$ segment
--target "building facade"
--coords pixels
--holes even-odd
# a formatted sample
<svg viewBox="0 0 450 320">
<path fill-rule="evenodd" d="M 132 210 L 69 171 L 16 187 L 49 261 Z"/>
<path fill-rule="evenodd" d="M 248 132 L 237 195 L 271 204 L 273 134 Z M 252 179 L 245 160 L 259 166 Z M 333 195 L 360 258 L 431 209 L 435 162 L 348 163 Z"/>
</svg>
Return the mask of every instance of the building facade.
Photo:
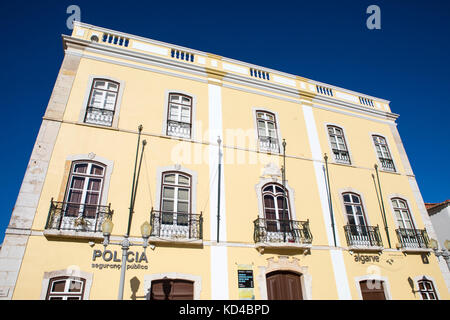
<svg viewBox="0 0 450 320">
<path fill-rule="evenodd" d="M 114 225 L 110 241 L 120 241 L 130 225 L 130 241 L 141 243 L 140 226 L 147 221 L 152 227 L 148 248 L 132 247 L 128 256 L 124 289 L 126 299 L 449 299 L 449 293 L 442 272 L 446 267 L 432 253 L 428 241 L 436 237 L 396 126 L 397 114 L 391 112 L 388 101 L 315 81 L 215 55 L 77 22 L 71 36 L 63 36 L 64 58 L 25 175 L 6 233 L 0 258 L 0 299 L 117 299 L 121 269 L 121 251 L 119 246 L 103 244 L 102 224 L 109 219 Z M 136 163 L 141 164 L 132 220 L 129 225 L 130 199 Z M 138 138 L 148 142 L 138 162 L 136 149 Z"/>
</svg>

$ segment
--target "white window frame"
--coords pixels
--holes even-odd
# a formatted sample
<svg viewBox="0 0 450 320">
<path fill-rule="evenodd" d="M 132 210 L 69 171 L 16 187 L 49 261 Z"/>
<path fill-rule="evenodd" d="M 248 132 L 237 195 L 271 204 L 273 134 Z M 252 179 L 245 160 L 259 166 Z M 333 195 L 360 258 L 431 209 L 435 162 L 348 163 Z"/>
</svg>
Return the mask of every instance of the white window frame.
<svg viewBox="0 0 450 320">
<path fill-rule="evenodd" d="M 257 150 L 261 152 L 275 154 L 282 154 L 283 152 L 281 133 L 279 121 L 279 116 L 277 112 L 265 108 L 259 107 L 254 107 L 253 106 L 252 111 L 254 122 L 255 141 L 256 141 Z M 273 151 L 269 151 L 261 148 L 260 141 L 258 125 L 258 121 L 257 112 L 262 112 L 272 114 L 274 117 L 275 131 L 277 136 L 276 138 L 278 146 L 278 152 Z"/>
<path fill-rule="evenodd" d="M 417 289 L 417 293 L 418 293 L 421 300 L 423 300 L 422 294 L 420 293 L 419 282 L 423 280 L 423 276 L 424 277 L 429 281 L 432 282 L 435 292 L 437 299 L 437 300 L 441 300 L 441 299 L 438 288 L 437 289 L 436 282 L 433 277 L 432 277 L 428 275 L 420 275 L 413 278 L 413 280 L 414 284 Z"/>
<path fill-rule="evenodd" d="M 46 299 L 51 279 L 59 277 L 67 277 L 70 279 L 75 280 L 84 279 L 85 281 L 84 291 L 82 296 L 82 300 L 89 300 L 90 296 L 90 292 L 92 284 L 93 278 L 93 274 L 85 272 L 80 270 L 78 266 L 70 266 L 66 269 L 47 272 L 44 272 L 42 283 L 41 290 L 40 300 L 44 300 Z"/>
<path fill-rule="evenodd" d="M 196 95 L 192 94 L 192 93 L 181 90 L 174 89 L 172 90 L 165 90 L 165 97 L 163 113 L 163 119 L 161 135 L 171 138 L 176 139 L 196 140 L 197 135 L 196 128 L 197 130 L 196 115 L 196 111 L 197 99 Z M 190 97 L 191 99 L 191 113 L 190 125 L 191 127 L 190 138 L 181 136 L 171 135 L 167 135 L 168 126 L 169 102 L 170 104 L 169 97 L 172 94 L 178 94 Z"/>
<path fill-rule="evenodd" d="M 339 164 L 341 164 L 349 166 L 353 166 L 353 162 L 352 160 L 353 158 L 351 153 L 349 144 L 346 136 L 345 129 L 340 125 L 338 125 L 334 123 L 325 123 L 325 131 L 329 147 L 331 151 L 332 157 L 330 157 L 334 163 Z M 334 148 L 332 146 L 330 136 L 328 129 L 328 127 L 334 127 L 339 129 L 342 131 L 342 135 L 345 144 L 346 150 L 342 150 L 338 149 L 340 151 L 346 151 L 348 156 L 348 162 L 343 161 L 336 159 L 334 152 Z"/>
<path fill-rule="evenodd" d="M 113 128 L 117 129 L 119 120 L 121 105 L 125 86 L 125 82 L 121 80 L 104 75 L 90 75 L 87 82 L 87 87 L 85 92 L 85 96 L 82 107 L 80 112 L 78 121 L 82 124 L 96 126 L 104 128 Z M 86 123 L 85 120 L 87 109 L 89 105 L 89 100 L 91 95 L 91 91 L 95 80 L 102 80 L 114 82 L 118 83 L 119 87 L 116 100 L 113 119 L 111 125 L 111 126 L 104 125 L 100 124 L 90 123 Z"/>
<path fill-rule="evenodd" d="M 397 173 L 398 169 L 393 157 L 392 150 L 389 143 L 388 144 L 388 139 L 384 135 L 377 133 L 370 133 L 370 137 L 374 152 L 377 160 L 378 166 L 379 169 L 384 172 Z M 377 136 L 383 138 L 386 143 L 387 148 L 390 156 L 389 160 L 393 162 L 392 163 L 394 168 L 393 170 L 387 169 L 384 168 L 378 154 L 376 144 L 374 140 L 374 136 Z M 385 158 L 383 159 L 387 159 L 389 158 Z"/>
</svg>

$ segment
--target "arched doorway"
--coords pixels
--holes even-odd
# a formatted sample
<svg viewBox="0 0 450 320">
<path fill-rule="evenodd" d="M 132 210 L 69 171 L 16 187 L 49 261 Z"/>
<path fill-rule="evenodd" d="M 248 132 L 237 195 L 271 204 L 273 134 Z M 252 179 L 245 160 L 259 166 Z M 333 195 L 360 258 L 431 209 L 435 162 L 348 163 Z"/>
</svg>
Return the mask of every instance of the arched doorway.
<svg viewBox="0 0 450 320">
<path fill-rule="evenodd" d="M 194 282 L 192 281 L 180 279 L 173 279 L 163 278 L 165 279 L 156 280 L 152 281 L 150 291 L 150 300 L 194 300 Z"/>
<path fill-rule="evenodd" d="M 301 283 L 301 276 L 297 273 L 289 271 L 274 271 L 266 275 L 267 288 L 268 300 L 303 300 L 302 288 Z"/>
</svg>

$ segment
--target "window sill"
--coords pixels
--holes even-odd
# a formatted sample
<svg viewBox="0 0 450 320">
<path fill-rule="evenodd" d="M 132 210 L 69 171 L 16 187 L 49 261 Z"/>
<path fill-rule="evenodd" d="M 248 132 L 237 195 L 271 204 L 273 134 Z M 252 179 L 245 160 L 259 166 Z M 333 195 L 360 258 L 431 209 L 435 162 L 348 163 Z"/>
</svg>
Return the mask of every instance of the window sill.
<svg viewBox="0 0 450 320">
<path fill-rule="evenodd" d="M 103 240 L 104 238 L 102 232 L 83 231 L 67 230 L 61 230 L 47 229 L 49 230 L 44 230 L 43 235 L 48 239 L 64 238 L 68 239 L 89 240 Z"/>
<path fill-rule="evenodd" d="M 430 253 L 434 251 L 430 248 L 400 248 L 399 250 L 405 254 L 410 253 Z"/>
<path fill-rule="evenodd" d="M 350 163 L 338 162 L 334 161 L 330 163 L 332 163 L 332 164 L 344 166 L 346 167 L 357 168 L 356 166 Z"/>
<path fill-rule="evenodd" d="M 170 237 L 161 237 L 151 236 L 148 241 L 149 243 L 157 245 L 168 246 L 179 246 L 198 247 L 203 247 L 203 240 L 201 239 L 178 238 Z"/>
<path fill-rule="evenodd" d="M 349 246 L 348 249 L 349 252 L 382 252 L 384 249 L 384 247 L 380 246 L 362 246 L 352 245 L 354 246 Z"/>
<path fill-rule="evenodd" d="M 77 124 L 86 126 L 96 128 L 100 128 L 104 129 L 111 130 L 119 131 L 119 129 L 117 125 L 111 125 L 111 126 L 95 124 L 83 122 L 79 121 Z"/>
</svg>

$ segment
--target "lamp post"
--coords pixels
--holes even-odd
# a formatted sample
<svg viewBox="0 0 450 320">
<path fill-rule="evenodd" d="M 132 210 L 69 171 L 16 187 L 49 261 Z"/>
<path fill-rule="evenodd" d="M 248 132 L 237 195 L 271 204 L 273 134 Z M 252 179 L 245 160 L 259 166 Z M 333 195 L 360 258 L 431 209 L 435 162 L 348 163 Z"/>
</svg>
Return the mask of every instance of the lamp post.
<svg viewBox="0 0 450 320">
<path fill-rule="evenodd" d="M 103 244 L 105 248 L 110 244 L 115 245 L 120 245 L 122 250 L 122 260 L 118 299 L 123 301 L 123 292 L 124 288 L 126 267 L 129 248 L 132 246 L 141 246 L 144 248 L 144 252 L 148 245 L 148 240 L 151 234 L 152 226 L 146 221 L 141 226 L 141 234 L 143 239 L 143 243 L 132 243 L 129 239 L 131 225 L 133 216 L 138 184 L 143 155 L 146 144 L 146 140 L 142 140 L 142 147 L 139 168 L 136 175 L 140 141 L 143 126 L 139 124 L 138 131 L 138 138 L 135 163 L 133 177 L 132 189 L 130 202 L 128 223 L 127 232 L 121 242 L 110 242 L 110 236 L 114 225 L 110 219 L 105 220 L 102 225 L 102 230 L 104 237 Z"/>
<path fill-rule="evenodd" d="M 450 246 L 450 240 L 446 240 L 444 243 L 444 248 L 440 250 L 439 249 L 438 243 L 435 239 L 431 239 L 430 242 L 431 247 L 433 250 L 437 258 L 438 256 L 438 259 L 441 255 L 443 257 L 447 264 L 448 269 L 450 270 L 450 252 L 449 254 Z"/>
<path fill-rule="evenodd" d="M 141 225 L 141 233 L 143 241 L 142 243 L 133 243 L 128 239 L 128 235 L 125 235 L 122 241 L 118 242 L 111 242 L 110 237 L 114 224 L 110 219 L 106 219 L 102 225 L 102 230 L 104 238 L 103 244 L 105 248 L 109 245 L 117 245 L 121 246 L 122 252 L 122 256 L 121 275 L 120 279 L 118 299 L 123 301 L 123 295 L 125 280 L 125 274 L 127 265 L 128 251 L 131 246 L 142 246 L 145 250 L 148 245 L 148 240 L 150 236 L 152 230 L 152 226 L 146 221 Z"/>
</svg>

